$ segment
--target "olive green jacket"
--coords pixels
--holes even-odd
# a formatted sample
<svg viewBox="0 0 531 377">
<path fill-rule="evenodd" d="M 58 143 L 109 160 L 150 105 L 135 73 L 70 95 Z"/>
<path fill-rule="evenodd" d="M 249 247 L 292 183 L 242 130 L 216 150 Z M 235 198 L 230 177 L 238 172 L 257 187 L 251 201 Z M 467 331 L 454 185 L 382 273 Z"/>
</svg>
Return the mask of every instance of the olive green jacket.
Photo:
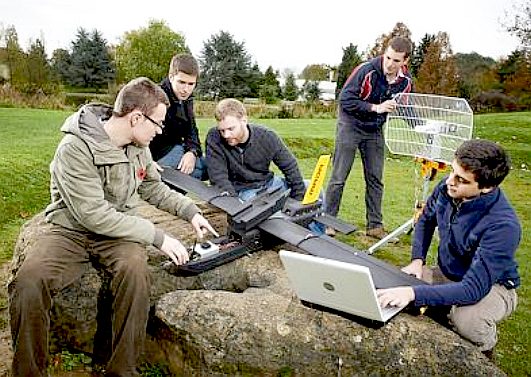
<svg viewBox="0 0 531 377">
<path fill-rule="evenodd" d="M 156 229 L 153 223 L 136 215 L 135 210 L 142 199 L 159 208 L 189 221 L 199 210 L 192 200 L 172 190 L 162 182 L 148 149 L 130 144 L 123 148 L 116 147 L 110 140 L 103 127 L 104 122 L 109 119 L 113 109 L 107 105 L 93 104 L 83 106 L 79 111 L 67 118 L 61 129 L 65 134 L 57 149 L 53 160 L 50 165 L 51 181 L 51 203 L 46 209 L 46 217 L 49 222 L 74 230 L 87 231 L 111 237 L 120 238 L 144 244 L 152 244 L 158 247 L 162 245 L 164 233 Z"/>
</svg>

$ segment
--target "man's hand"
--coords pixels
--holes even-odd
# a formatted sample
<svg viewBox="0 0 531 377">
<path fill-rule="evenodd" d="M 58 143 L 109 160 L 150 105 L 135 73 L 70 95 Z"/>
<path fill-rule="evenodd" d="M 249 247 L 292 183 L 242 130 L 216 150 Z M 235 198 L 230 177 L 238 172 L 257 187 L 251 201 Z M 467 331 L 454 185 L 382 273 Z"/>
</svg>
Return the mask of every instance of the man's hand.
<svg viewBox="0 0 531 377">
<path fill-rule="evenodd" d="M 195 167 L 196 157 L 194 153 L 189 151 L 185 153 L 184 154 L 179 163 L 177 167 L 177 169 L 183 173 L 188 175 L 192 173 Z"/>
<path fill-rule="evenodd" d="M 214 235 L 214 236 L 219 237 L 219 235 L 210 224 L 201 214 L 198 213 L 194 215 L 195 216 L 191 219 L 191 223 L 194 228 L 196 232 L 197 236 L 198 239 L 202 239 L 203 237 L 208 231 Z"/>
<path fill-rule="evenodd" d="M 395 287 L 397 288 L 381 289 L 376 290 L 377 296 L 379 303 L 382 308 L 389 306 L 393 306 L 398 307 L 405 306 L 415 299 L 414 291 L 412 287 Z"/>
<path fill-rule="evenodd" d="M 184 264 L 189 261 L 189 256 L 187 251 L 180 241 L 165 234 L 161 249 L 176 265 L 180 265 Z"/>
<path fill-rule="evenodd" d="M 412 275 L 419 279 L 423 278 L 422 277 L 423 269 L 423 263 L 422 259 L 414 259 L 410 264 L 402 268 L 402 271 L 408 274 L 408 275 Z"/>
<path fill-rule="evenodd" d="M 378 114 L 391 112 L 395 110 L 397 105 L 396 101 L 392 100 L 387 100 L 380 104 L 374 105 L 373 106 L 372 110 L 378 113 Z"/>
</svg>

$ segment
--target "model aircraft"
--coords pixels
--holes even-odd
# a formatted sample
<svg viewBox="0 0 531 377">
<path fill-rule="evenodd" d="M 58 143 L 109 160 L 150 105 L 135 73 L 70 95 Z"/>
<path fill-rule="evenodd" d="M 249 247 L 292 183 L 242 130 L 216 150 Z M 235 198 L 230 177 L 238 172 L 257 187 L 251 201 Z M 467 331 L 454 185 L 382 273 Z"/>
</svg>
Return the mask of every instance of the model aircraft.
<svg viewBox="0 0 531 377">
<path fill-rule="evenodd" d="M 171 262 L 166 262 L 164 266 L 168 272 L 175 274 L 198 274 L 234 260 L 250 253 L 287 242 L 303 252 L 317 256 L 356 264 L 368 267 L 371 271 L 376 288 L 385 288 L 403 285 L 417 285 L 426 283 L 402 272 L 394 266 L 389 264 L 326 235 L 317 235 L 308 229 L 308 225 L 314 221 L 331 227 L 340 232 L 348 234 L 357 228 L 325 213 L 320 201 L 307 204 L 289 198 L 289 190 L 265 190 L 248 202 L 243 202 L 237 197 L 227 195 L 217 188 L 176 170 L 166 167 L 161 173 L 162 179 L 168 186 L 181 191 L 193 193 L 203 200 L 224 211 L 228 218 L 228 230 L 225 236 L 194 245 L 190 250 L 190 261 L 178 267 Z"/>
</svg>

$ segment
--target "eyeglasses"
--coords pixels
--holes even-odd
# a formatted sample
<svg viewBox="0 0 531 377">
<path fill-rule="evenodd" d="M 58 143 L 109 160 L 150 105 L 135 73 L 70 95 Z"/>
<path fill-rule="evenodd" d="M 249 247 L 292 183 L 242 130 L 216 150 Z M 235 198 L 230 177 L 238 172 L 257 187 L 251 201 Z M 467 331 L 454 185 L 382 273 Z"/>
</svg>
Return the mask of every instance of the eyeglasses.
<svg viewBox="0 0 531 377">
<path fill-rule="evenodd" d="M 143 116 L 156 126 L 160 128 L 162 131 L 165 127 L 165 125 L 164 121 L 161 121 L 161 123 L 159 123 L 154 120 L 150 117 L 144 113 L 142 113 Z"/>
</svg>

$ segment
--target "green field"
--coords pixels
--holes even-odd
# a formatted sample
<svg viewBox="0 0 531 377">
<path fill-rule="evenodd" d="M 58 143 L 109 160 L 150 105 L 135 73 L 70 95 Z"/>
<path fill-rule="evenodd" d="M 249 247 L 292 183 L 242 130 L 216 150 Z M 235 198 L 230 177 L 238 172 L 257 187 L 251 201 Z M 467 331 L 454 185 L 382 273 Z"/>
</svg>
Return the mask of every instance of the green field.
<svg viewBox="0 0 531 377">
<path fill-rule="evenodd" d="M 65 112 L 25 109 L 0 109 L 0 213 L 0 263 L 10 260 L 19 229 L 22 224 L 45 207 L 49 199 L 48 185 L 49 179 L 48 166 L 61 135 L 58 128 L 69 113 Z M 529 169 L 531 150 L 531 113 L 515 113 L 479 115 L 475 117 L 475 137 L 487 138 L 501 143 L 512 156 L 514 169 L 502 186 L 516 210 L 523 226 L 523 238 L 517 257 L 519 262 L 523 285 L 518 291 L 520 303 L 515 314 L 500 326 L 500 339 L 497 349 L 498 365 L 511 376 L 529 375 L 531 363 L 529 333 L 531 318 L 531 293 L 529 287 L 530 278 L 531 246 L 528 234 L 531 223 L 529 208 L 529 191 L 531 180 Z M 329 119 L 287 120 L 274 119 L 255 121 L 273 127 L 284 139 L 297 156 L 305 177 L 309 179 L 319 154 L 332 153 L 335 131 L 335 120 Z M 394 229 L 412 217 L 416 194 L 422 186 L 419 168 L 410 158 L 389 155 L 386 162 L 385 177 L 384 217 L 387 229 Z M 365 222 L 364 189 L 360 163 L 358 158 L 346 186 L 340 217 L 361 227 Z M 385 247 L 377 251 L 375 255 L 398 265 L 405 264 L 409 259 L 410 235 L 404 235 L 398 245 Z M 370 246 L 370 241 L 360 234 L 339 237 L 344 241 L 364 250 Z M 203 137 L 214 123 L 213 119 L 199 119 L 200 133 Z M 5 327 L 6 302 L 0 295 L 0 326 Z"/>
</svg>

